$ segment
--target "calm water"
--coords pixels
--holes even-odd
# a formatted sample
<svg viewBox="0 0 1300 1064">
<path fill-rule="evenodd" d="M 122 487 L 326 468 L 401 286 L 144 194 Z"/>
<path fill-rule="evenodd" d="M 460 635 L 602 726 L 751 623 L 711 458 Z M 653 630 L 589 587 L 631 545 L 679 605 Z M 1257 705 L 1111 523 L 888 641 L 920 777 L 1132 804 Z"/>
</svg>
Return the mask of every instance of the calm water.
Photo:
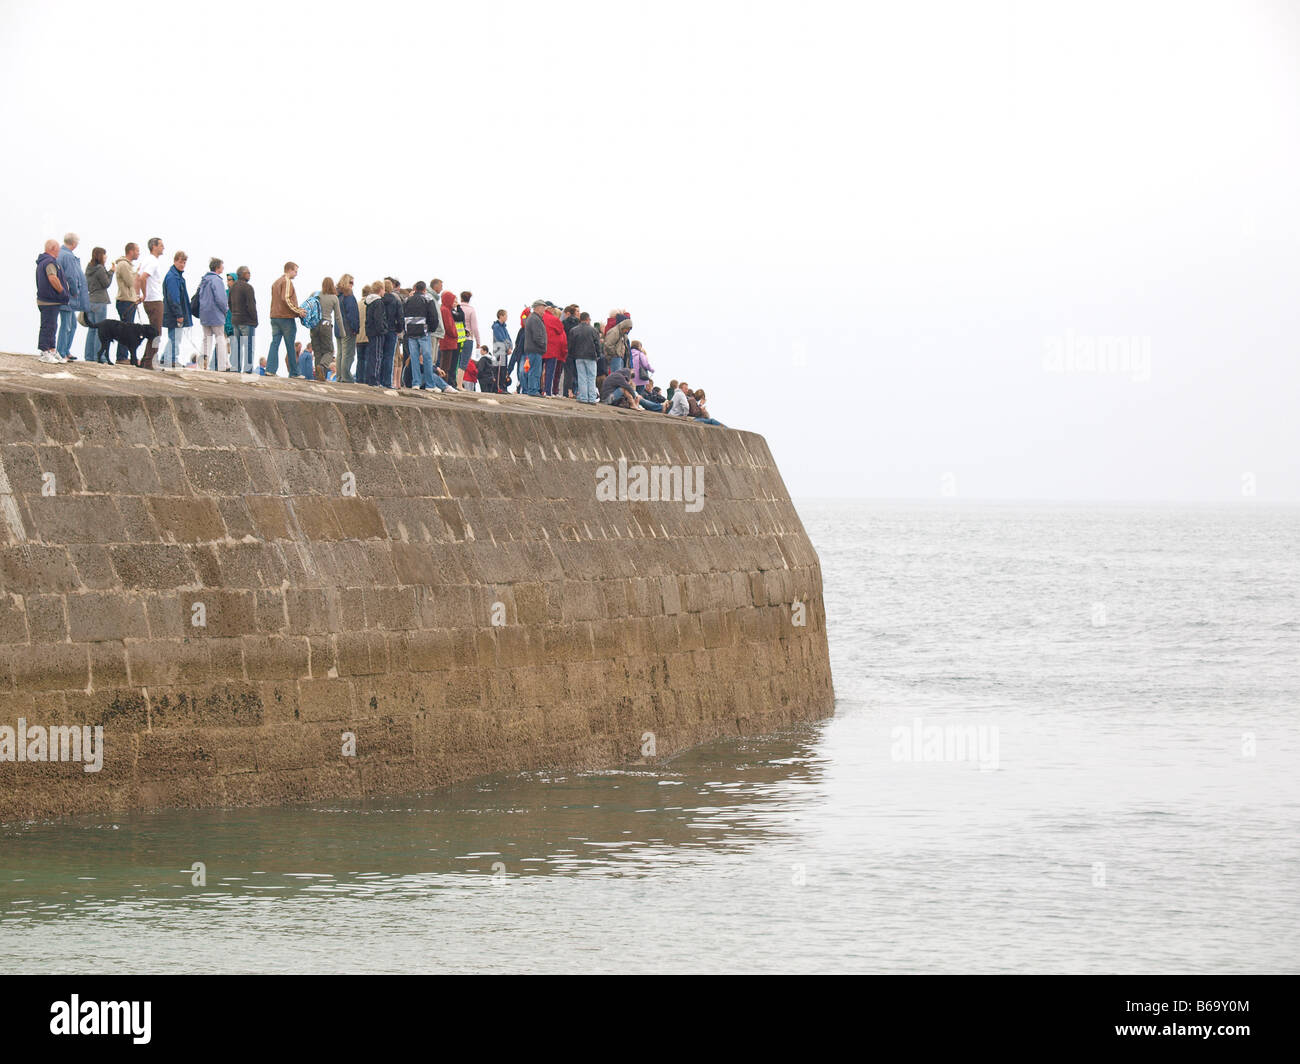
<svg viewBox="0 0 1300 1064">
<path fill-rule="evenodd" d="M 800 510 L 822 558 L 838 706 L 834 719 L 775 737 L 712 744 L 650 770 L 499 778 L 421 797 L 258 810 L 182 812 L 0 829 L 0 970 L 9 971 L 981 971 L 1300 971 L 1300 509 L 805 504 Z M 930 743 L 943 728 L 978 741 L 972 748 Z M 205 863 L 207 887 L 191 886 L 193 862 Z"/>
</svg>

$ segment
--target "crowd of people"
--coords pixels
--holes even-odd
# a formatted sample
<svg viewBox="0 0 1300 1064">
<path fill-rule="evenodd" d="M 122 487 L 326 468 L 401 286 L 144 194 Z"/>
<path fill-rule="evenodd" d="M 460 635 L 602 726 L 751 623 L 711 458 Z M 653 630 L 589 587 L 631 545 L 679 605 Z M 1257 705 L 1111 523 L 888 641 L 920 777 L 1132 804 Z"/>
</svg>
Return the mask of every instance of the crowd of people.
<svg viewBox="0 0 1300 1064">
<path fill-rule="evenodd" d="M 514 391 L 523 395 L 629 407 L 722 425 L 708 414 L 705 392 L 673 379 L 666 392 L 654 383 L 654 368 L 641 341 L 629 338 L 634 323 L 626 309 L 613 310 L 599 323 L 575 303 L 563 307 L 539 298 L 523 309 L 513 338 L 506 309 L 496 311 L 489 344 L 482 340 L 471 290 L 456 293 L 437 278 L 405 287 L 393 276 L 358 285 L 351 274 L 325 279 L 301 302 L 295 284 L 299 269 L 291 260 L 270 287 L 269 349 L 259 358 L 253 345 L 261 320 L 248 266 L 224 274 L 224 261 L 213 256 L 191 296 L 186 275 L 188 255 L 177 250 L 167 264 L 164 241 L 151 237 L 143 258 L 138 245 L 130 242 L 110 267 L 104 247 L 95 247 L 85 268 L 77 252 L 79 236 L 68 232 L 62 244 L 49 239 L 37 261 L 38 357 L 49 364 L 76 360 L 72 350 L 78 326 L 86 328 L 84 360 L 113 363 L 110 348 L 116 343 L 116 363 L 128 362 L 145 370 L 191 368 L 234 373 L 278 375 L 282 347 L 289 377 L 431 391 Z M 181 352 L 196 322 L 201 331 L 201 346 L 191 363 Z M 117 320 L 109 319 L 110 286 L 113 297 Z M 308 330 L 307 343 L 297 340 L 300 325 Z"/>
</svg>

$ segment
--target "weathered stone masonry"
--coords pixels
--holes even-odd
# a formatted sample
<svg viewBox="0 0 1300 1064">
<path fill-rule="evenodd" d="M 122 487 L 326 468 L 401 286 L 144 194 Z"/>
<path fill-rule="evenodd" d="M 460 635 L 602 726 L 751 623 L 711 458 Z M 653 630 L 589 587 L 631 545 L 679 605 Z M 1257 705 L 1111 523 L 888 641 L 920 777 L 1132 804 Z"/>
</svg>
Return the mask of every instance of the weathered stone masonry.
<svg viewBox="0 0 1300 1064">
<path fill-rule="evenodd" d="M 519 398 L 397 395 L 367 388 L 78 366 L 65 369 L 0 355 L 0 725 L 104 725 L 103 771 L 87 774 L 79 763 L 0 763 L 0 820 L 166 806 L 238 805 L 413 791 L 496 771 L 604 766 L 639 758 L 643 732 L 652 731 L 660 757 L 722 735 L 764 731 L 831 712 L 832 699 L 819 564 L 762 437 L 659 417 Z M 622 456 L 634 463 L 704 466 L 705 504 L 696 514 L 672 502 L 597 502 L 596 469 Z M 356 757 L 341 754 L 346 731 L 356 733 Z"/>
</svg>

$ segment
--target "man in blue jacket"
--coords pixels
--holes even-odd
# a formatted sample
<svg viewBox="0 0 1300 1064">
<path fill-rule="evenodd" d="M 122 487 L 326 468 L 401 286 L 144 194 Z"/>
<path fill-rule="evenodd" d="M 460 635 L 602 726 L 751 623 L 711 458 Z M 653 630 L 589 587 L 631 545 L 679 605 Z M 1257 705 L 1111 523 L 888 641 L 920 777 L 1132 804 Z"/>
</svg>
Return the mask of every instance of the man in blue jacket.
<svg viewBox="0 0 1300 1064">
<path fill-rule="evenodd" d="M 59 317 L 60 321 L 56 348 L 60 357 L 67 361 L 74 361 L 71 350 L 77 326 L 77 313 L 89 310 L 88 287 L 83 268 L 75 250 L 79 243 L 79 236 L 75 233 L 70 232 L 65 235 L 64 244 L 58 255 L 58 264 L 63 273 L 68 291 L 68 302 L 60 308 Z"/>
<path fill-rule="evenodd" d="M 174 255 L 173 263 L 164 280 L 164 321 L 168 334 L 168 345 L 160 360 L 160 365 L 165 368 L 169 356 L 172 368 L 178 367 L 177 357 L 180 352 L 180 339 L 182 329 L 192 326 L 192 316 L 189 296 L 183 272 L 187 262 L 187 255 L 181 250 Z"/>
</svg>

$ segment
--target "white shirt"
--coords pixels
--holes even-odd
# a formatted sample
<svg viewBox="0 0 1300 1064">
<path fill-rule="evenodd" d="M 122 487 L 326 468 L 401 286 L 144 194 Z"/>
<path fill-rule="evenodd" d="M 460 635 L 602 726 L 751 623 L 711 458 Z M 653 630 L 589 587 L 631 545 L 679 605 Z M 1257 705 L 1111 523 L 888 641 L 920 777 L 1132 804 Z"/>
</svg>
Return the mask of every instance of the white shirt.
<svg viewBox="0 0 1300 1064">
<path fill-rule="evenodd" d="M 675 390 L 673 395 L 668 413 L 674 416 L 686 416 L 689 412 L 689 404 L 684 391 L 680 388 Z"/>
<path fill-rule="evenodd" d="M 163 280 L 166 271 L 163 264 L 158 257 L 151 255 L 144 259 L 144 264 L 140 270 L 140 276 L 145 277 L 144 300 L 160 302 L 164 300 L 163 289 Z"/>
</svg>

